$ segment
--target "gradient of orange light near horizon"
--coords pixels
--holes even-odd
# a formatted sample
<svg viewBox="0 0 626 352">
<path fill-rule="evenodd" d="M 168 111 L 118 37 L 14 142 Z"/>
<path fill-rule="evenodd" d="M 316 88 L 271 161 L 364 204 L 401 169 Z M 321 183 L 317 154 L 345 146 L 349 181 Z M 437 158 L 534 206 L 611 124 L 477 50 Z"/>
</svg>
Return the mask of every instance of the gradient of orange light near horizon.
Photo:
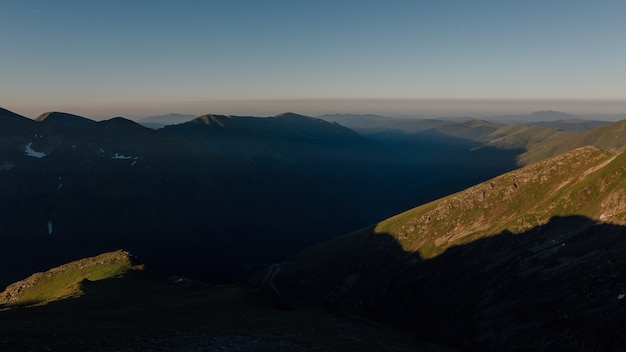
<svg viewBox="0 0 626 352">
<path fill-rule="evenodd" d="M 626 27 L 621 15 L 626 12 L 626 3 L 611 1 L 526 1 L 522 2 L 484 1 L 330 1 L 300 2 L 236 0 L 225 2 L 118 0 L 103 2 L 8 0 L 0 3 L 0 106 L 30 117 L 46 111 L 65 111 L 97 119 L 120 115 L 132 118 L 172 112 L 191 114 L 217 113 L 243 115 L 272 115 L 289 110 L 312 116 L 327 113 L 371 113 L 392 116 L 478 116 L 527 113 L 537 110 L 559 110 L 577 114 L 626 114 L 625 45 L 621 45 Z"/>
</svg>

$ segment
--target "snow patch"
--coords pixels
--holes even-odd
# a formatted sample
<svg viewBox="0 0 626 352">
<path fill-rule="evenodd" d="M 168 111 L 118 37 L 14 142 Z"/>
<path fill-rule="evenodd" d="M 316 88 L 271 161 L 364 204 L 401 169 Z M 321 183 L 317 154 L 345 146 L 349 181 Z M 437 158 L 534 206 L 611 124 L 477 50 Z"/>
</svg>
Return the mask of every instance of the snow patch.
<svg viewBox="0 0 626 352">
<path fill-rule="evenodd" d="M 131 165 L 132 166 L 136 165 L 137 161 L 135 160 L 134 160 Z"/>
<path fill-rule="evenodd" d="M 25 146 L 25 155 L 32 157 L 38 158 L 42 158 L 46 156 L 47 156 L 47 154 L 43 152 L 39 152 L 32 149 L 32 142 L 31 142 Z"/>
<path fill-rule="evenodd" d="M 120 159 L 125 160 L 132 159 L 136 160 L 140 158 L 138 157 L 126 156 L 122 154 L 115 153 L 115 155 L 110 158 L 115 159 Z"/>
<path fill-rule="evenodd" d="M 624 300 L 622 299 L 626 298 L 626 293 L 620 293 L 617 297 L 618 300 Z"/>
<path fill-rule="evenodd" d="M 63 185 L 64 184 L 59 184 L 57 188 L 58 191 Z"/>
<path fill-rule="evenodd" d="M 51 235 L 52 235 L 53 230 L 53 226 L 52 221 L 48 221 L 47 224 L 48 230 L 48 234 Z"/>
</svg>

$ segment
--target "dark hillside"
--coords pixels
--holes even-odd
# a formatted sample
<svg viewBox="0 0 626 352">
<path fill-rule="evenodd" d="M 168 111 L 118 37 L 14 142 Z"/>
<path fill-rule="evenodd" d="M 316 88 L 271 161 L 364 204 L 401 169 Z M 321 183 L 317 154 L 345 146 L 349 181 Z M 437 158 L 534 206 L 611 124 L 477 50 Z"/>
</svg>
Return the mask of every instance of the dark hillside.
<svg viewBox="0 0 626 352">
<path fill-rule="evenodd" d="M 474 149 L 474 143 L 445 136 L 417 143 L 391 143 L 362 136 L 340 125 L 295 114 L 283 114 L 268 118 L 206 115 L 187 123 L 154 131 L 124 118 L 68 125 L 42 122 L 25 119 L 17 125 L 1 120 L 0 181 L 1 212 L 6 215 L 0 219 L 0 236 L 4 243 L 0 260 L 0 282 L 5 284 L 54 265 L 118 248 L 126 248 L 139 255 L 165 274 L 181 274 L 200 277 L 216 283 L 240 280 L 263 265 L 282 260 L 295 251 L 383 219 L 401 211 L 461 189 L 513 168 L 515 152 L 484 148 Z"/>
<path fill-rule="evenodd" d="M 516 234 L 506 232 L 454 247 L 431 259 L 423 259 L 418 253 L 405 251 L 393 236 L 382 233 L 361 235 L 348 244 L 345 240 L 304 252 L 283 266 L 273 284 L 287 303 L 295 306 L 324 302 L 341 312 L 355 314 L 364 318 L 389 323 L 414 332 L 420 336 L 464 350 L 496 351 L 559 350 L 581 351 L 594 350 L 620 350 L 626 340 L 622 333 L 625 322 L 626 259 L 622 253 L 626 248 L 626 227 L 601 223 L 583 217 L 552 218 L 547 224 Z"/>
<path fill-rule="evenodd" d="M 570 350 L 615 350 L 626 342 L 626 337 L 622 334 L 624 309 L 622 302 L 626 295 L 626 257 L 622 254 L 626 247 L 626 204 L 625 153 L 617 154 L 606 153 L 594 147 L 584 147 L 505 174 L 460 192 L 421 206 L 364 229 L 309 248 L 280 265 L 267 290 L 279 293 L 286 304 L 297 305 L 322 301 L 340 310 L 395 324 L 426 336 L 437 336 L 438 341 L 452 341 L 455 347 L 473 350 L 526 350 L 547 349 Z"/>
<path fill-rule="evenodd" d="M 44 124 L 48 124 L 66 126 L 79 126 L 87 124 L 94 123 L 95 121 L 76 115 L 60 112 L 48 112 L 38 116 L 35 120 Z"/>
<path fill-rule="evenodd" d="M 337 350 L 380 351 L 451 351 L 446 348 L 415 338 L 413 334 L 341 316 L 333 315 L 321 307 L 287 310 L 273 307 L 271 300 L 256 290 L 234 285 L 214 287 L 183 277 L 162 278 L 147 266 L 138 262 L 136 257 L 124 251 L 117 251 L 71 262 L 31 276 L 10 286 L 8 290 L 0 293 L 0 305 L 7 304 L 0 312 L 0 319 L 12 323 L 0 325 L 0 347 L 3 352 L 40 351 L 97 351 L 102 352 L 125 351 L 218 351 L 225 350 L 242 351 L 333 351 Z"/>
<path fill-rule="evenodd" d="M 0 119 L 5 121 L 10 120 L 16 121 L 20 121 L 25 122 L 23 121 L 30 120 L 28 118 L 10 111 L 2 108 L 0 108 Z"/>
</svg>

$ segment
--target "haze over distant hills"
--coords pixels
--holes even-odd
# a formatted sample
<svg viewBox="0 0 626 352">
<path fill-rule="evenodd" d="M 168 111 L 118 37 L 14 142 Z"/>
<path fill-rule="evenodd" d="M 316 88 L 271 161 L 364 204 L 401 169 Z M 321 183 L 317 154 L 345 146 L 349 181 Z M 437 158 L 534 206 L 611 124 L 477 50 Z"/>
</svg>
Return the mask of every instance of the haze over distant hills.
<svg viewBox="0 0 626 352">
<path fill-rule="evenodd" d="M 553 128 L 567 130 L 572 129 L 583 130 L 593 128 L 608 123 L 626 119 L 626 114 L 611 115 L 603 114 L 591 114 L 577 115 L 559 111 L 546 110 L 544 111 L 536 111 L 529 114 L 503 115 L 497 115 L 477 118 L 470 115 L 458 117 L 448 116 L 415 116 L 395 117 L 370 114 L 324 114 L 316 117 L 329 121 L 339 123 L 356 131 L 369 133 L 384 130 L 395 129 L 407 132 L 416 132 L 430 128 L 443 121 L 446 122 L 473 119 L 481 119 L 493 122 L 507 124 L 523 124 L 527 125 L 546 124 Z M 187 122 L 194 118 L 198 117 L 198 115 L 172 113 L 138 118 L 137 122 L 147 127 L 155 128 Z"/>
<path fill-rule="evenodd" d="M 538 111 L 525 115 L 502 115 L 478 118 L 467 116 L 450 118 L 452 117 L 390 117 L 367 114 L 326 114 L 318 117 L 326 120 L 340 123 L 361 133 L 369 134 L 388 131 L 401 131 L 407 133 L 417 133 L 444 124 L 456 121 L 471 120 L 479 119 L 491 122 L 505 124 L 537 125 L 562 130 L 568 130 L 583 131 L 624 119 L 626 115 L 595 115 L 591 116 L 575 115 L 557 111 Z"/>
<path fill-rule="evenodd" d="M 195 115 L 171 113 L 169 114 L 150 116 L 138 119 L 137 122 L 146 127 L 157 129 L 161 128 L 167 125 L 171 125 L 183 123 L 187 122 L 196 117 Z"/>
</svg>

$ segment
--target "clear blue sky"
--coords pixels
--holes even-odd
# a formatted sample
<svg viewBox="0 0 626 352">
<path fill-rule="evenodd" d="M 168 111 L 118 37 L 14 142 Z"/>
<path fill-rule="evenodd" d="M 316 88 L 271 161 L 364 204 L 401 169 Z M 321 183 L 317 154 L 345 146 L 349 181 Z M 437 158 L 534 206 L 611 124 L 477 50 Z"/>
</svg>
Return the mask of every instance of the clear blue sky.
<svg viewBox="0 0 626 352">
<path fill-rule="evenodd" d="M 249 0 L 182 1 L 136 0 L 80 1 L 57 0 L 0 0 L 0 106 L 31 117 L 45 111 L 60 110 L 100 119 L 120 115 L 130 117 L 160 113 L 220 113 L 270 115 L 288 110 L 312 115 L 332 112 L 381 113 L 404 115 L 495 113 L 508 109 L 529 112 L 537 109 L 586 110 L 611 113 L 626 112 L 626 1 L 590 0 L 586 1 L 516 0 L 347 1 Z"/>
</svg>

